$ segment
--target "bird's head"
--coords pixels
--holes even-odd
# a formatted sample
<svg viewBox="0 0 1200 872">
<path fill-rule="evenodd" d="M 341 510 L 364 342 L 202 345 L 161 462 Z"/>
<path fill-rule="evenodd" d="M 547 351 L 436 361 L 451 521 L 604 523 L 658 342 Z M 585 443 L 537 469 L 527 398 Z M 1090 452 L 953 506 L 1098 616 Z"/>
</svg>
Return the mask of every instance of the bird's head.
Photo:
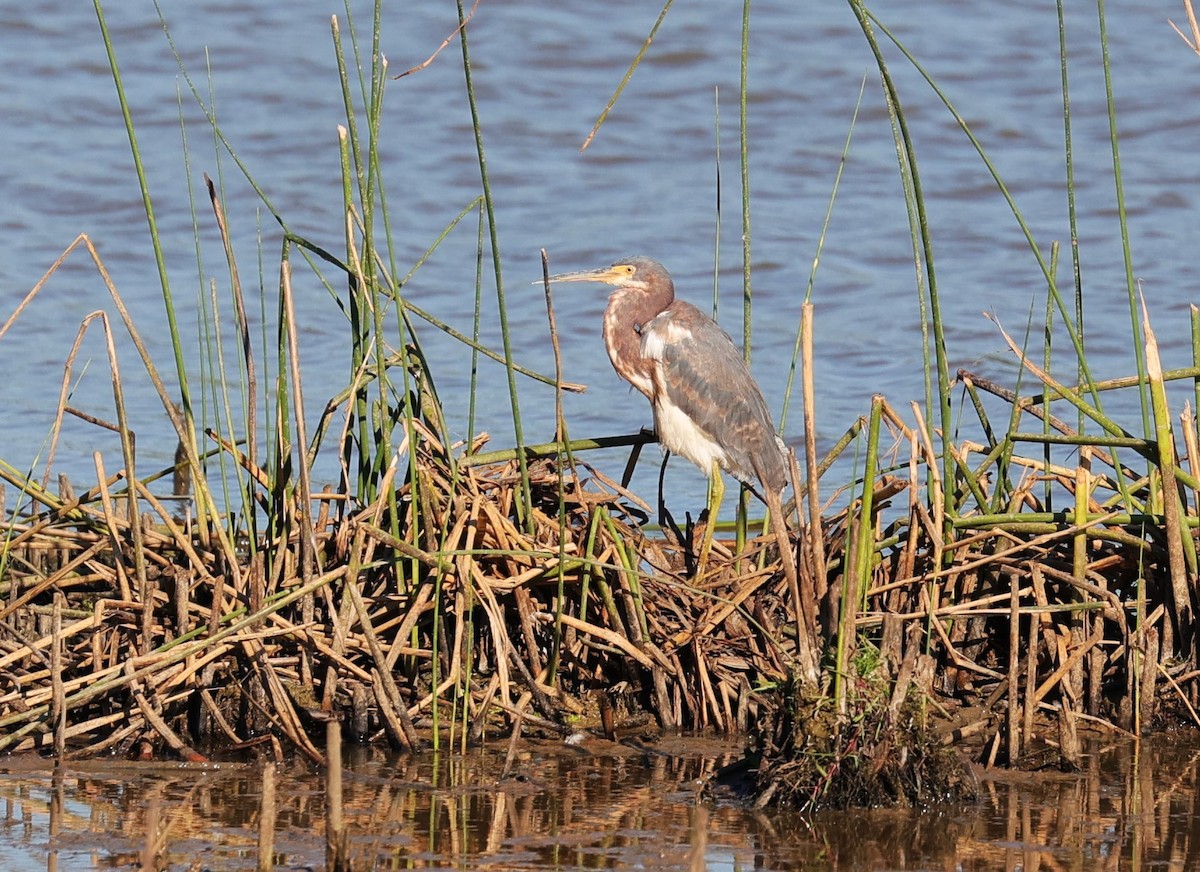
<svg viewBox="0 0 1200 872">
<path fill-rule="evenodd" d="M 619 260 L 609 266 L 593 270 L 556 275 L 549 278 L 550 282 L 593 282 L 609 284 L 621 289 L 627 289 L 645 292 L 652 292 L 669 289 L 673 296 L 673 283 L 669 273 L 659 262 L 647 257 L 635 256 Z"/>
</svg>

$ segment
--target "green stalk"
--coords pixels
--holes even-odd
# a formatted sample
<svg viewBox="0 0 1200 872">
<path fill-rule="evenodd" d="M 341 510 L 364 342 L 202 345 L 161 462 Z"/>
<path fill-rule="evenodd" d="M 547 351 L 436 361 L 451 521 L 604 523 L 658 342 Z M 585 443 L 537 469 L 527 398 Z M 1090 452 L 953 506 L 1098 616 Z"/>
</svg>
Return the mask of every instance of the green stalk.
<svg viewBox="0 0 1200 872">
<path fill-rule="evenodd" d="M 868 427 L 866 452 L 861 480 L 862 488 L 853 535 L 853 541 L 848 554 L 841 596 L 835 658 L 834 697 L 841 712 L 846 704 L 846 682 L 849 677 L 848 662 L 855 639 L 857 616 L 866 603 L 866 594 L 869 588 L 874 555 L 873 541 L 873 495 L 877 469 L 879 434 L 882 419 L 883 397 L 877 394 L 873 397 Z"/>
<path fill-rule="evenodd" d="M 950 391 L 950 379 L 943 323 L 933 258 L 932 243 L 915 151 L 896 87 L 871 26 L 872 21 L 878 22 L 859 0 L 850 0 L 850 4 L 871 49 L 882 77 L 890 116 L 895 126 L 897 151 L 902 177 L 906 180 L 905 195 L 915 219 L 910 226 L 920 283 L 920 265 L 924 265 L 936 363 L 937 395 L 942 446 L 943 476 L 943 494 L 947 542 L 951 541 L 953 531 L 949 523 L 955 512 L 955 480 L 956 466 L 953 453 L 949 448 L 953 430 Z"/>
<path fill-rule="evenodd" d="M 712 316 L 714 320 L 718 320 L 719 299 L 720 255 L 722 223 L 722 195 L 720 115 L 719 87 L 714 89 L 715 165 L 715 209 L 712 306 Z"/>
<path fill-rule="evenodd" d="M 1043 368 L 1046 373 L 1051 373 L 1053 359 L 1052 355 L 1053 319 L 1054 314 L 1053 295 L 1048 293 L 1046 300 L 1045 322 L 1043 332 Z M 1047 510 L 1053 511 L 1053 480 L 1049 473 L 1051 462 L 1050 443 L 1043 443 L 1043 460 L 1045 467 L 1043 502 Z M 1046 394 L 1043 404 L 1042 429 L 1048 435 L 1051 431 L 1051 414 L 1049 394 Z M 1059 247 L 1056 241 L 1051 247 L 1051 273 L 1057 280 L 1057 271 Z M 1080 418 L 1084 417 L 1080 411 Z"/>
<path fill-rule="evenodd" d="M 636 613 L 630 617 L 636 620 L 640 631 L 640 638 L 644 640 L 651 638 L 641 590 L 640 577 L 637 565 L 638 559 L 630 554 L 631 546 L 627 547 L 619 533 L 610 515 L 605 511 L 602 519 L 615 546 L 623 573 L 629 585 L 631 598 Z M 611 602 L 609 607 L 614 609 L 613 613 L 615 616 L 615 602 Z M 611 591 L 608 595 L 611 601 Z"/>
<path fill-rule="evenodd" d="M 198 417 L 201 422 L 209 419 L 207 405 L 211 395 L 214 426 L 219 430 L 221 421 L 218 413 L 222 406 L 222 397 L 227 395 L 224 379 L 223 353 L 215 288 L 206 284 L 201 242 L 202 236 L 196 203 L 196 195 L 181 92 L 177 89 L 178 113 L 190 218 L 192 227 L 198 287 L 196 297 L 198 316 L 197 357 L 200 370 L 199 411 Z M 235 480 L 244 500 L 249 493 L 249 487 L 243 476 L 243 469 L 240 464 L 230 464 L 227 451 L 220 451 L 215 454 L 224 506 L 233 506 L 228 481 Z M 232 427 L 227 421 L 224 435 L 231 440 L 235 439 Z M 250 504 L 244 503 L 242 509 L 246 515 L 251 511 Z M 219 154 L 216 163 L 219 177 Z M 208 392 L 204 390 L 203 385 L 210 385 Z M 211 73 L 209 77 L 211 95 Z"/>
<path fill-rule="evenodd" d="M 373 358 L 377 366 L 376 380 L 378 411 L 372 446 L 372 481 L 383 475 L 392 457 L 392 433 L 394 422 L 390 404 L 391 384 L 387 367 L 381 364 L 388 357 L 385 339 L 384 311 L 385 295 L 377 278 L 375 233 L 377 202 L 381 202 L 383 189 L 378 150 L 385 82 L 380 23 L 382 0 L 375 0 L 372 35 L 371 70 L 371 89 L 366 104 L 368 128 L 367 155 L 367 183 L 363 199 L 364 275 L 371 293 L 371 309 L 373 317 Z M 403 367 L 405 420 L 410 423 L 413 415 L 404 325 L 402 319 L 399 324 Z M 390 516 L 398 523 L 393 492 L 389 500 Z M 410 426 L 409 441 L 412 458 L 416 456 Z"/>
<path fill-rule="evenodd" d="M 556 475 L 558 536 L 555 578 L 557 585 L 555 600 L 555 620 L 548 669 L 548 681 L 551 686 L 556 686 L 562 639 L 562 619 L 566 605 L 565 594 L 565 575 L 566 549 L 569 538 L 564 469 L 564 463 L 555 463 Z M 546 251 L 542 248 L 541 257 L 549 337 L 554 355 L 556 387 L 555 392 L 556 439 L 565 445 L 566 467 L 574 473 L 576 469 L 574 457 L 570 449 L 569 434 L 562 403 L 562 359 L 556 324 Z M 575 480 L 577 493 L 579 483 L 577 474 Z"/>
<path fill-rule="evenodd" d="M 743 290 L 743 356 L 748 366 L 751 359 L 752 322 L 751 260 L 750 191 L 748 159 L 749 150 L 748 135 L 748 74 L 750 18 L 750 0 L 743 0 L 740 69 L 739 104 L 739 148 L 741 177 Z"/>
<path fill-rule="evenodd" d="M 274 415 L 269 419 L 273 428 L 271 481 L 273 486 L 267 497 L 272 508 L 268 513 L 268 519 L 280 527 L 286 523 L 288 498 L 294 485 L 292 480 L 284 481 L 285 471 L 292 469 L 291 458 L 295 458 L 297 463 L 311 469 L 304 441 L 294 442 L 291 419 L 293 414 L 292 389 L 299 393 L 299 386 L 289 389 L 289 376 L 299 370 L 292 368 L 289 356 L 290 336 L 294 326 L 283 278 L 285 269 L 290 271 L 292 243 L 285 238 L 281 246 L 279 292 L 277 296 L 276 313 Z M 268 550 L 267 561 L 279 559 Z"/>
<path fill-rule="evenodd" d="M 499 320 L 504 351 L 504 361 L 508 385 L 521 483 L 521 500 L 518 506 L 518 516 L 524 520 L 529 530 L 533 530 L 532 497 L 522 427 L 504 288 L 496 218 L 488 174 L 479 115 L 473 84 L 468 35 L 469 28 L 466 24 L 462 0 L 455 0 L 461 29 L 460 35 L 466 91 L 471 115 L 485 206 L 488 218 L 489 235 L 495 278 Z"/>
<path fill-rule="evenodd" d="M 877 475 L 879 441 L 884 399 L 880 394 L 872 397 L 872 403 L 867 436 L 867 446 L 864 464 L 862 497 L 859 512 L 853 576 L 856 587 L 854 600 L 856 609 L 866 606 L 866 595 L 870 585 L 874 551 L 872 543 L 874 530 L 873 520 L 874 512 L 873 503 L 874 487 Z"/>
<path fill-rule="evenodd" d="M 597 562 L 595 554 L 596 542 L 601 522 L 602 508 L 590 514 L 583 557 L 584 563 L 582 567 L 582 581 L 578 600 L 579 606 L 579 616 L 581 620 L 587 620 L 588 607 L 590 599 L 590 586 L 593 576 L 598 574 Z"/>
<path fill-rule="evenodd" d="M 106 51 L 123 119 L 131 149 L 132 157 L 147 221 L 165 308 L 179 382 L 181 400 L 189 438 L 195 451 L 194 425 L 185 359 L 163 251 L 145 171 L 141 157 L 129 104 L 125 93 L 110 34 L 108 30 L 100 0 L 93 0 L 94 6 Z M 200 471 L 197 467 L 193 471 L 198 478 Z"/>
<path fill-rule="evenodd" d="M 361 276 L 355 271 L 354 258 L 350 255 L 355 246 L 353 225 L 349 218 L 354 208 L 351 161 L 353 151 L 346 128 L 339 128 L 339 148 L 341 169 L 345 242 L 350 270 L 347 276 L 348 298 L 351 338 L 350 380 L 353 390 L 351 399 L 352 421 L 349 430 L 353 434 L 341 448 L 343 468 L 348 471 L 356 467 L 353 491 L 349 491 L 351 482 L 346 482 L 348 492 L 357 494 L 364 504 L 369 503 L 369 477 L 366 465 L 366 447 L 370 438 L 370 412 L 362 382 L 366 369 L 366 331 L 364 310 L 366 303 L 366 292 L 362 286 Z M 356 440 L 358 445 L 357 464 L 353 447 Z"/>
<path fill-rule="evenodd" d="M 1124 195 L 1115 105 L 1113 95 L 1104 0 L 1097 0 L 1100 42 L 1114 176 L 1116 205 L 1121 238 L 1133 338 L 1144 434 L 1149 437 L 1152 431 L 1150 404 L 1146 383 L 1147 373 L 1144 357 L 1145 351 L 1139 323 L 1136 282 L 1133 268 Z"/>
<path fill-rule="evenodd" d="M 471 364 L 469 382 L 469 401 L 467 425 L 467 444 L 469 453 L 473 445 L 476 432 L 476 407 L 478 384 L 479 346 L 482 303 L 482 285 L 484 242 L 484 213 L 481 202 L 478 211 L 475 274 L 474 303 L 472 320 L 471 351 Z M 1198 391 L 1200 391 L 1200 381 L 1198 381 Z"/>
<path fill-rule="evenodd" d="M 1194 304 L 1190 304 L 1189 309 L 1190 316 L 1191 338 L 1193 361 L 1193 368 L 1197 369 L 1197 375 L 1193 380 L 1194 408 L 1200 416 L 1200 307 Z"/>
<path fill-rule="evenodd" d="M 580 148 L 581 153 L 586 150 L 602 125 L 623 91 L 631 79 L 634 72 L 642 60 L 675 0 L 666 0 L 653 27 L 623 77 L 617 88 L 609 100 Z M 460 4 L 460 22 L 462 17 Z"/>
<path fill-rule="evenodd" d="M 1083 295 L 1076 206 L 1069 83 L 1064 11 L 1062 0 L 1056 0 L 1060 57 L 1061 87 L 1063 98 L 1064 144 L 1067 199 L 1071 249 L 1072 275 L 1074 288 L 1075 310 L 1075 329 L 1082 344 L 1084 333 Z M 1085 380 L 1082 366 L 1079 366 L 1078 381 L 1082 384 Z M 1081 413 L 1078 420 L 1078 429 L 1082 432 L 1085 422 Z"/>
</svg>

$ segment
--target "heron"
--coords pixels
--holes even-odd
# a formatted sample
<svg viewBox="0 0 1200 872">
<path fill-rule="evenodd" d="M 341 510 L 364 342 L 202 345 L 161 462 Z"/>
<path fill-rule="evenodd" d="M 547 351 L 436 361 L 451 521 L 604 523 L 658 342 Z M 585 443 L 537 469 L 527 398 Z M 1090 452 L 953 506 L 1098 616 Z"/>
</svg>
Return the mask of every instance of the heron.
<svg viewBox="0 0 1200 872">
<path fill-rule="evenodd" d="M 597 282 L 613 286 L 603 317 L 603 337 L 610 361 L 619 376 L 648 398 L 652 407 L 657 437 L 663 449 L 688 459 L 710 478 L 709 519 L 700 550 L 701 567 L 711 543 L 712 530 L 724 490 L 722 470 L 757 492 L 766 504 L 788 580 L 795 590 L 795 565 L 780 499 L 787 482 L 787 451 L 774 426 L 764 397 L 734 341 L 714 320 L 692 304 L 676 298 L 674 283 L 664 265 L 646 256 L 626 257 L 604 268 L 549 276 L 549 282 Z"/>
</svg>

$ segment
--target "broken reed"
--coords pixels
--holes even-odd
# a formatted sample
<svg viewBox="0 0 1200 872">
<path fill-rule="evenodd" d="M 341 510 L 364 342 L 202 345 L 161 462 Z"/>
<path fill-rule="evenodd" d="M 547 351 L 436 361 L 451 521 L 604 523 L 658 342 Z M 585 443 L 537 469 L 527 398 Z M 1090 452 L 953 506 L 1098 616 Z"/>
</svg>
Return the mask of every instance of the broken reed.
<svg viewBox="0 0 1200 872">
<path fill-rule="evenodd" d="M 141 511 L 132 519 L 120 509 L 127 480 L 119 473 L 83 494 L 53 493 L 4 473 L 37 507 L 6 529 L 0 668 L 0 750 L 55 744 L 83 755 L 146 744 L 195 759 L 200 738 L 245 747 L 267 732 L 319 762 L 318 732 L 331 716 L 345 721 L 357 740 L 383 734 L 394 746 L 409 749 L 435 735 L 455 746 L 522 725 L 550 731 L 639 729 L 636 715 L 649 712 L 662 727 L 745 730 L 770 718 L 777 698 L 762 691 L 789 679 L 796 662 L 795 613 L 770 542 L 755 537 L 736 555 L 721 540 L 705 573 L 695 577 L 688 543 L 646 535 L 641 501 L 579 460 L 573 468 L 553 457 L 528 459 L 532 526 L 520 519 L 521 473 L 515 460 L 483 462 L 452 454 L 420 418 L 406 424 L 418 438 L 398 454 L 417 459 L 397 482 L 398 464 L 385 470 L 374 502 L 356 509 L 341 495 L 326 491 L 303 507 L 300 489 L 287 490 L 260 542 L 224 550 L 221 537 L 168 509 L 143 481 L 133 483 Z M 923 433 L 878 398 L 863 425 L 870 445 L 890 432 L 896 454 L 850 507 L 820 522 L 825 551 L 814 560 L 812 525 L 797 527 L 803 582 L 821 609 L 820 648 L 845 680 L 887 676 L 899 701 L 916 685 L 929 698 L 971 707 L 958 735 L 988 734 L 991 759 L 1017 759 L 1049 715 L 1070 724 L 1095 717 L 1136 732 L 1154 723 L 1163 692 L 1189 712 L 1197 697 L 1194 619 L 1196 479 L 1180 466 L 1157 463 L 1164 443 L 1128 438 L 1086 439 L 1054 416 L 1051 436 L 1019 429 L 1027 417 L 1045 414 L 1037 398 L 1016 399 L 1007 409 L 1014 428 L 994 442 L 959 444 L 949 523 L 938 517 L 941 493 L 922 494 L 922 478 L 938 461 Z M 1019 445 L 1086 442 L 1073 469 L 1022 454 Z M 962 372 L 959 379 L 990 434 L 984 391 L 1009 403 L 1011 392 Z M 1141 474 L 1114 460 L 1112 444 L 1157 459 Z M 224 445 L 264 495 L 271 478 L 230 445 Z M 144 587 L 136 579 L 135 526 L 139 531 L 146 567 Z M 596 713 L 606 708 L 618 714 L 605 728 Z M 1191 437 L 1187 467 L 1200 463 Z"/>
</svg>

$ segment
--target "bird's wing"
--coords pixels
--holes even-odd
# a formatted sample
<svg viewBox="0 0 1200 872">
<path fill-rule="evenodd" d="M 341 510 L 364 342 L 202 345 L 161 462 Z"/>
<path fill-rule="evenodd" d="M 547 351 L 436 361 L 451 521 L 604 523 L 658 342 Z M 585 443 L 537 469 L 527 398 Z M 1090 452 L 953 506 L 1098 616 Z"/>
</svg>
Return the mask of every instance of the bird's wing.
<svg viewBox="0 0 1200 872">
<path fill-rule="evenodd" d="M 656 361 L 655 388 L 725 452 L 728 471 L 743 482 L 752 483 L 757 479 L 777 493 L 785 484 L 786 472 L 780 447 L 765 400 L 734 342 L 712 319 L 690 304 L 678 300 L 642 327 L 642 355 Z"/>
</svg>

